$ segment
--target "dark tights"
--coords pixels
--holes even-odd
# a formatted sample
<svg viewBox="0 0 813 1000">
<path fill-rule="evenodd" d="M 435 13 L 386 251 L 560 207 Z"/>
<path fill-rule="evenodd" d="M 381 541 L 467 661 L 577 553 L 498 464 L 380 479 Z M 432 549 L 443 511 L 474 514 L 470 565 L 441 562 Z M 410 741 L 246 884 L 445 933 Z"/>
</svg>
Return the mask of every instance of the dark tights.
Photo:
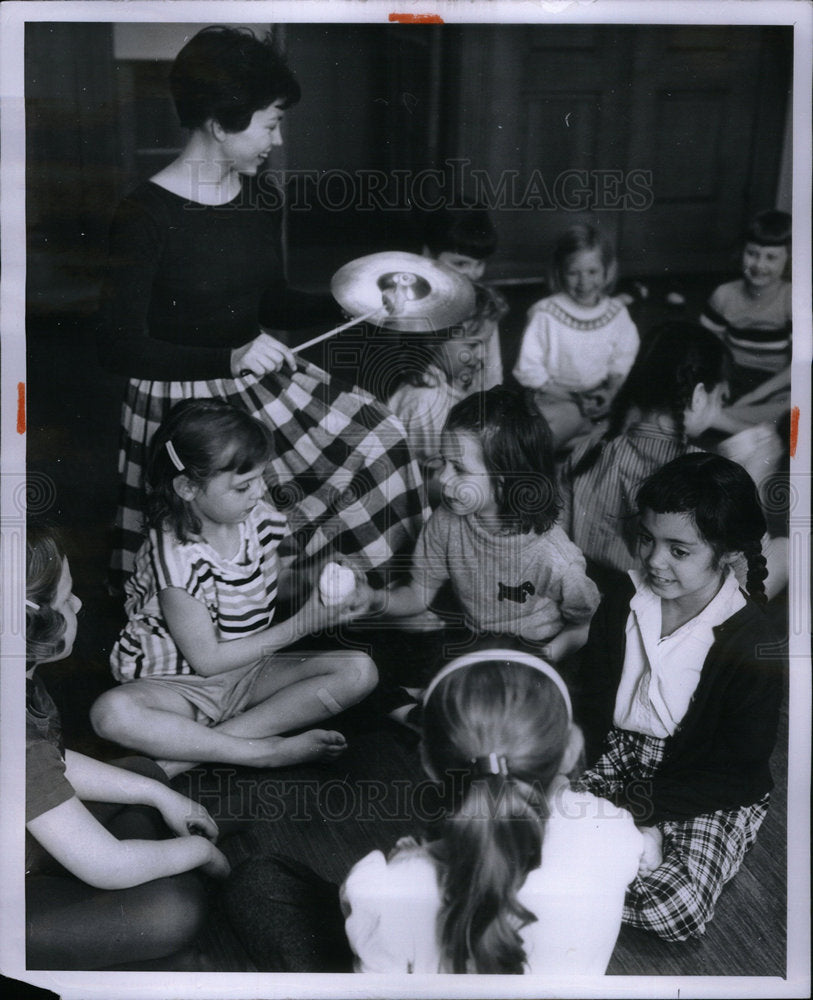
<svg viewBox="0 0 813 1000">
<path fill-rule="evenodd" d="M 186 950 L 201 928 L 205 912 L 205 894 L 201 878 L 195 871 L 159 879 L 121 890 L 103 890 L 87 885 L 53 861 L 44 871 L 26 877 L 26 927 L 27 967 L 31 969 L 98 969 L 115 967 L 176 969 L 186 967 Z M 157 811 L 147 806 L 125 806 L 103 803 L 85 803 L 97 819 L 119 839 L 165 839 L 170 834 Z M 168 783 L 163 771 L 151 761 L 141 758 L 127 758 L 116 765 Z"/>
<path fill-rule="evenodd" d="M 346 939 L 337 886 L 325 880 L 296 860 L 277 854 L 246 861 L 231 873 L 225 888 L 225 903 L 229 921 L 258 971 L 295 972 L 352 972 L 352 953 Z"/>
</svg>

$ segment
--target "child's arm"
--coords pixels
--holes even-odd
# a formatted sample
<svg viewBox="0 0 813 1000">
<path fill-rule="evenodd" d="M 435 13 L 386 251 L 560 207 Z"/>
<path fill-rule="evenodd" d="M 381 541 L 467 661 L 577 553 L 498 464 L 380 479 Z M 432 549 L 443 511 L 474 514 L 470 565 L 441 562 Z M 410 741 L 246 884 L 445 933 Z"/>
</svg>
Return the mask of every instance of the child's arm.
<svg viewBox="0 0 813 1000">
<path fill-rule="evenodd" d="M 331 612 L 320 602 L 316 588 L 301 609 L 284 622 L 256 633 L 232 640 L 224 640 L 218 637 L 205 605 L 183 589 L 171 587 L 159 592 L 159 602 L 170 633 L 184 657 L 198 674 L 209 676 L 243 667 L 290 645 L 306 635 L 321 631 L 329 625 L 349 620 L 360 615 L 358 609 L 341 608 Z"/>
<path fill-rule="evenodd" d="M 36 840 L 62 865 L 79 879 L 99 889 L 122 889 L 199 868 L 211 876 L 224 877 L 229 873 L 229 864 L 220 850 L 204 837 L 195 835 L 162 840 L 119 840 L 105 829 L 75 796 L 29 821 L 26 826 Z"/>
<path fill-rule="evenodd" d="M 571 654 L 576 652 L 586 644 L 589 634 L 590 622 L 581 624 L 565 626 L 555 637 L 540 648 L 540 656 L 549 662 L 554 664 Z"/>
<path fill-rule="evenodd" d="M 546 315 L 535 311 L 533 306 L 529 312 L 528 321 L 523 334 L 518 358 L 512 373 L 517 382 L 526 387 L 536 389 L 541 388 L 547 384 L 550 378 L 547 366 L 548 342 L 547 319 Z"/>
<path fill-rule="evenodd" d="M 152 778 L 108 764 L 68 749 L 65 754 L 66 777 L 80 799 L 123 804 L 142 804 L 152 806 L 160 812 L 167 826 L 178 836 L 201 835 L 212 841 L 216 840 L 218 832 L 217 826 L 204 807 Z"/>
<path fill-rule="evenodd" d="M 381 613 L 388 618 L 400 618 L 418 614 L 427 609 L 439 590 L 440 586 L 426 586 L 414 578 L 409 583 L 398 586 L 390 590 L 381 590 L 374 595 L 372 609 L 374 613 Z"/>
</svg>

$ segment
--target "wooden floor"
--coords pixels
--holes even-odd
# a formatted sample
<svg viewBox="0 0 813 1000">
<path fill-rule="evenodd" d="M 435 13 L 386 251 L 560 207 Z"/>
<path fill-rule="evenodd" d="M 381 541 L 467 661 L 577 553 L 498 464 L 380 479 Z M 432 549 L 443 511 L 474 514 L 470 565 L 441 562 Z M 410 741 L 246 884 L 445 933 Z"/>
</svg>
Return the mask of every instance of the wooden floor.
<svg viewBox="0 0 813 1000">
<path fill-rule="evenodd" d="M 84 602 L 79 637 L 72 659 L 45 667 L 43 675 L 62 709 L 68 746 L 111 757 L 117 748 L 99 743 L 88 728 L 87 711 L 95 696 L 111 684 L 106 659 L 123 617 L 119 603 L 107 596 L 105 576 L 115 498 L 118 413 L 124 383 L 99 369 L 86 322 L 54 321 L 29 332 L 28 439 L 30 473 L 42 481 L 45 513 L 65 530 L 77 592 Z M 387 850 L 403 834 L 414 830 L 408 809 L 410 792 L 421 777 L 413 734 L 379 718 L 373 703 L 343 721 L 351 744 L 347 755 L 331 765 L 256 772 L 237 768 L 199 768 L 177 779 L 175 784 L 203 801 L 222 825 L 224 849 L 233 863 L 268 850 L 295 855 L 331 880 L 340 882 L 352 864 L 375 846 Z M 670 945 L 646 933 L 623 928 L 609 971 L 610 975 L 745 976 L 784 976 L 785 964 L 787 708 L 772 766 L 777 787 L 763 829 L 741 872 L 724 891 L 714 920 L 702 940 Z M 216 893 L 212 898 L 211 918 L 201 942 L 209 969 L 236 972 L 252 968 L 221 916 Z M 538 293 L 520 292 L 516 326 L 521 325 L 522 310 Z M 515 336 L 505 347 L 509 368 L 516 348 Z M 709 290 L 701 285 L 694 290 L 700 302 Z"/>
</svg>

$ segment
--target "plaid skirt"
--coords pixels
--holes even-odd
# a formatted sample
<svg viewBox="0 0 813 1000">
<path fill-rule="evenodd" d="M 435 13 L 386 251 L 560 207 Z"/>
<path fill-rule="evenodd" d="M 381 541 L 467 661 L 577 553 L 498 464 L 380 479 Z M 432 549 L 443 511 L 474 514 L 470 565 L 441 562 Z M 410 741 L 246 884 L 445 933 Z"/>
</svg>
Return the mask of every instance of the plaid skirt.
<svg viewBox="0 0 813 1000">
<path fill-rule="evenodd" d="M 703 934 L 724 886 L 738 871 L 748 850 L 753 844 L 768 808 L 769 797 L 766 793 L 758 802 L 730 810 L 720 810 L 679 821 L 664 821 L 657 824 L 662 836 L 662 863 L 646 877 L 637 876 L 627 889 L 622 918 L 624 923 L 654 932 L 666 940 L 681 941 Z M 661 763 L 666 740 L 613 727 L 608 734 L 604 753 L 580 778 L 576 784 L 598 796 L 611 798 L 620 788 L 639 781 L 641 794 Z"/>
<path fill-rule="evenodd" d="M 186 398 L 222 398 L 262 419 L 273 431 L 275 455 L 266 472 L 271 502 L 288 518 L 291 535 L 279 550 L 283 567 L 307 573 L 308 567 L 337 552 L 353 558 L 377 586 L 387 581 L 386 571 L 399 555 L 409 556 L 428 512 L 419 467 L 411 456 L 401 422 L 367 393 L 332 379 L 322 370 L 299 359 L 296 370 L 232 379 L 166 382 L 130 379 L 123 404 L 119 456 L 120 491 L 111 564 L 111 585 L 119 590 L 134 568 L 134 557 L 144 538 L 145 473 L 148 445 L 155 431 L 175 403 Z"/>
</svg>

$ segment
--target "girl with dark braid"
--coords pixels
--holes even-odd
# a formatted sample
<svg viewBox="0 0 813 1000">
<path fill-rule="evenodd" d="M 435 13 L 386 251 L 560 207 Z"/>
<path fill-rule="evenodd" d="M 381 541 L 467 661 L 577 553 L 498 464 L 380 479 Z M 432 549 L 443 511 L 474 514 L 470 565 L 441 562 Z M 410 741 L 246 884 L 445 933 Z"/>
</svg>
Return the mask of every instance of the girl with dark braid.
<svg viewBox="0 0 813 1000">
<path fill-rule="evenodd" d="M 724 884 L 737 872 L 766 814 L 772 783 L 769 760 L 776 738 L 783 685 L 783 664 L 764 609 L 766 566 L 759 542 L 766 527 L 755 485 L 741 466 L 717 454 L 693 453 L 675 459 L 646 480 L 637 496 L 640 518 L 638 548 L 641 570 L 609 589 L 592 623 L 577 683 L 577 717 L 586 732 L 588 768 L 578 786 L 632 810 L 647 843 L 638 876 L 627 891 L 623 921 L 674 941 L 702 935 Z M 730 568 L 740 554 L 747 562 L 747 596 L 740 588 Z"/>
<path fill-rule="evenodd" d="M 672 321 L 660 325 L 645 342 L 627 378 L 614 401 L 605 435 L 578 445 L 558 471 L 562 507 L 559 524 L 585 555 L 590 573 L 604 590 L 609 570 L 626 572 L 634 567 L 637 540 L 636 495 L 642 481 L 673 458 L 700 450 L 691 442 L 710 430 L 736 431 L 724 406 L 731 363 L 730 352 L 715 336 L 696 324 Z M 752 438 L 742 463 L 754 478 L 760 480 L 774 471 L 782 449 L 780 438 L 769 425 L 749 431 Z M 763 539 L 770 568 L 769 596 L 775 596 L 787 582 L 786 539 Z M 744 563 L 734 568 L 741 583 L 745 582 Z M 724 452 L 726 444 L 738 439 L 730 438 L 719 447 Z"/>
</svg>

